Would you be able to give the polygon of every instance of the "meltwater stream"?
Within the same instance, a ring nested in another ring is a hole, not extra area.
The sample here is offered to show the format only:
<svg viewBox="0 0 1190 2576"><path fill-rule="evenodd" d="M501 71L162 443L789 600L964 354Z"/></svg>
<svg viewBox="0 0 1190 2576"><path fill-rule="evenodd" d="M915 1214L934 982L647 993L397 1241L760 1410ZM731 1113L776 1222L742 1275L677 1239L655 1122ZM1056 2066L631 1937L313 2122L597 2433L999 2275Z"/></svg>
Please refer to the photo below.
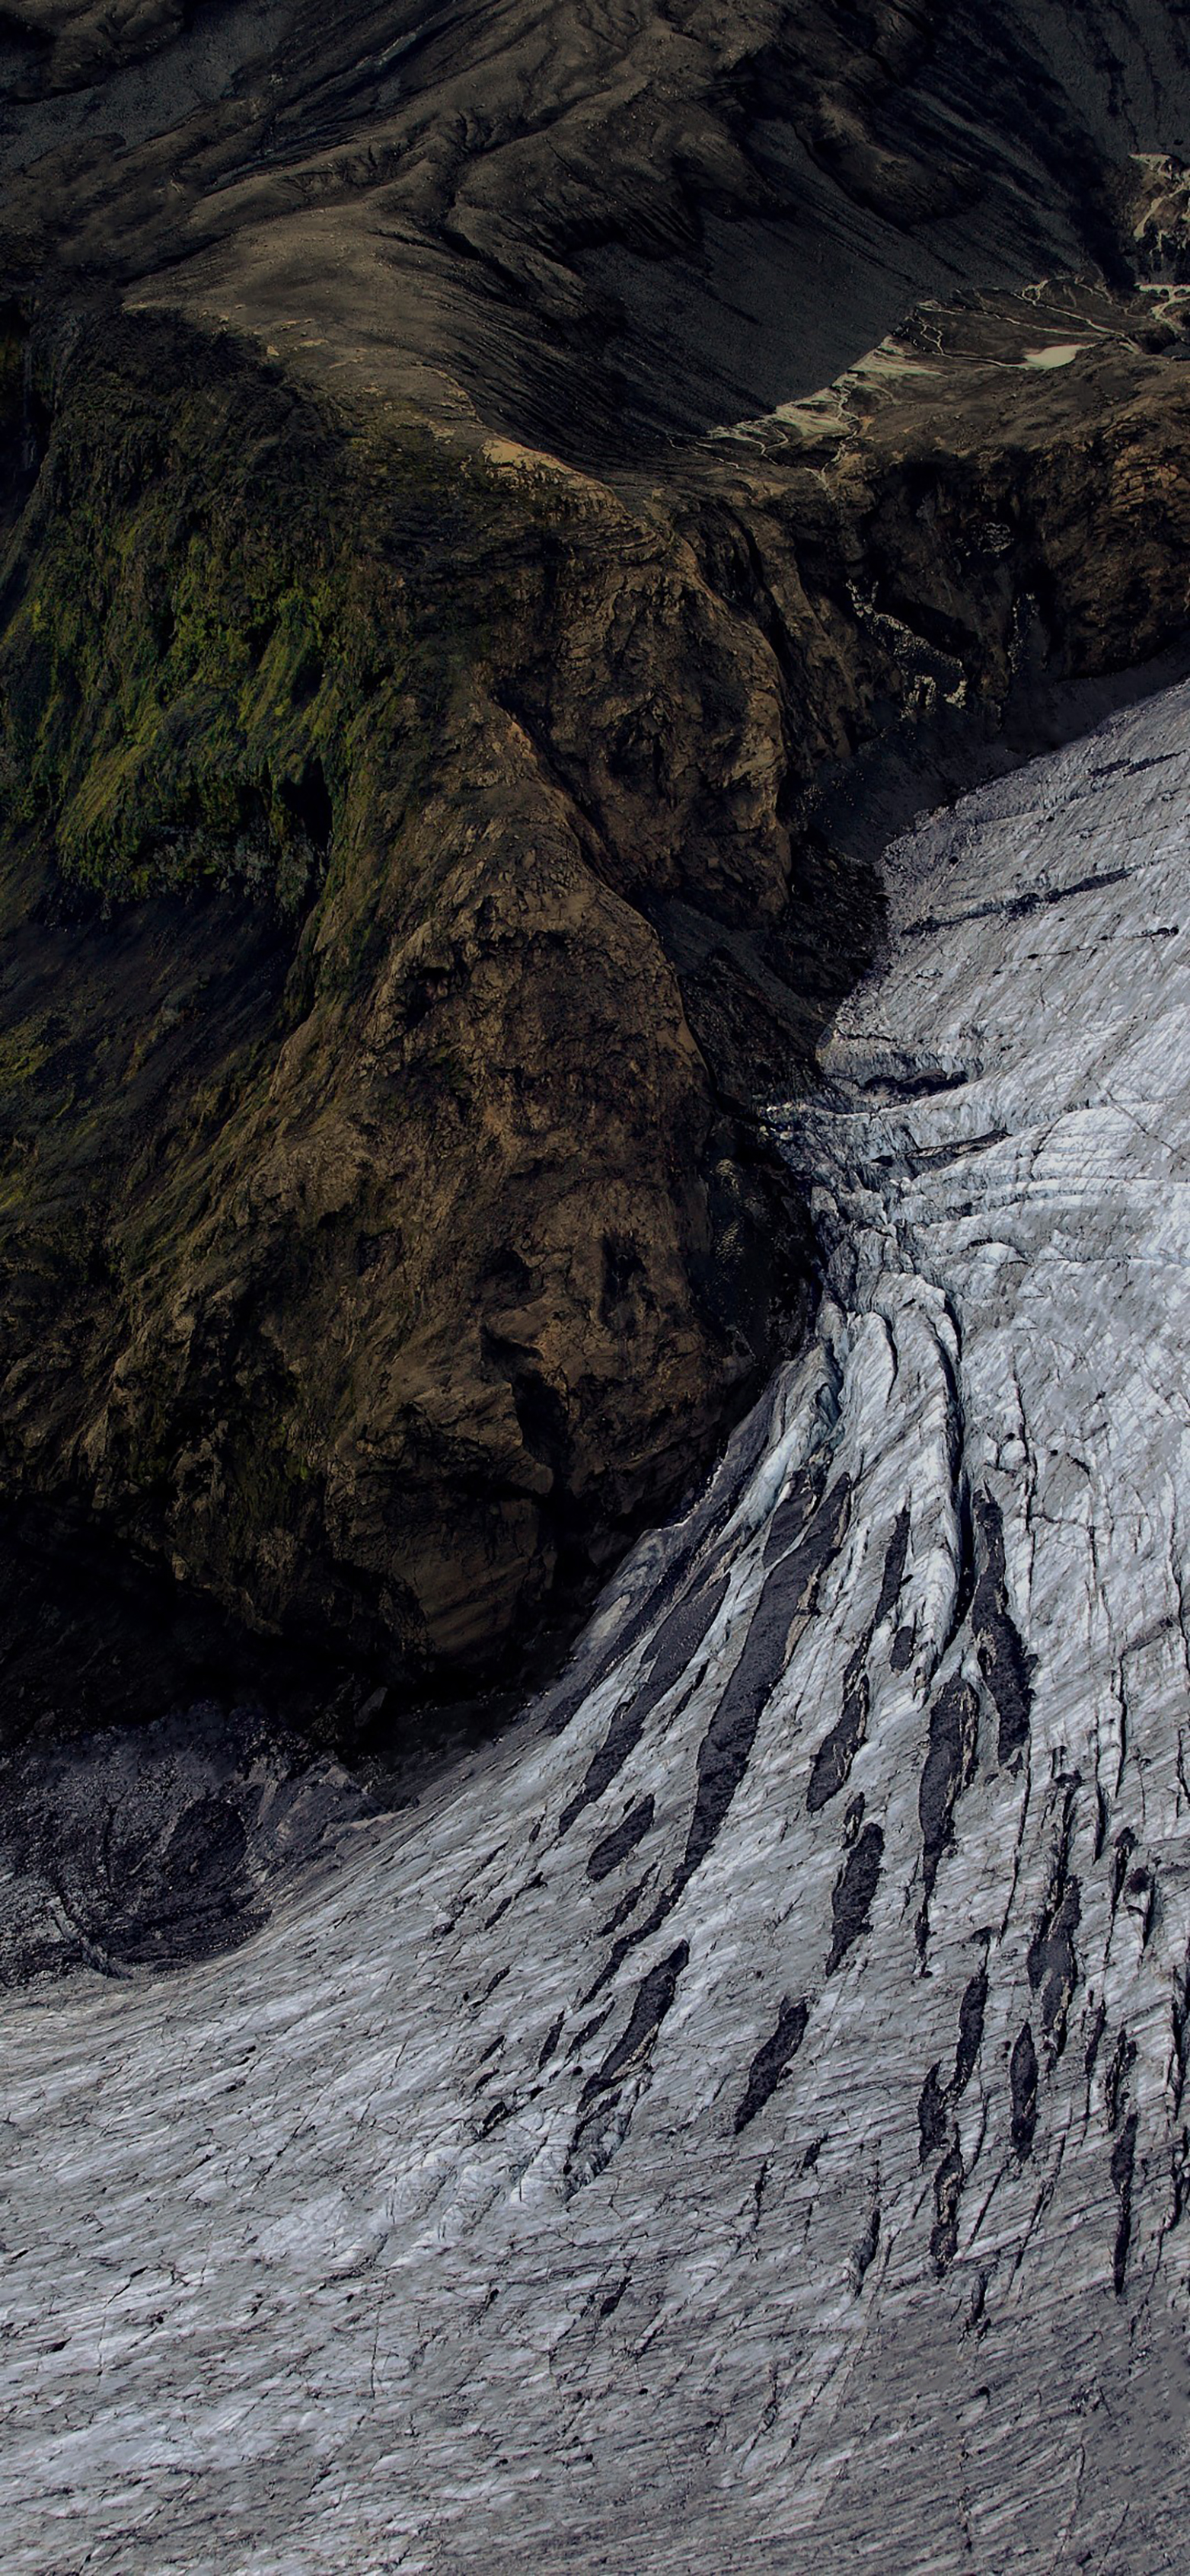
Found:
<svg viewBox="0 0 1190 2576"><path fill-rule="evenodd" d="M936 819L890 852L891 956L835 1025L821 1098L776 1123L814 1191L828 1277L813 1345L776 1380L693 1512L639 1549L560 1684L517 1728L393 1818L362 1820L244 1948L167 1979L113 1985L87 1973L4 2004L0 2491L9 2575L289 2576L468 2570L720 2576L731 2570L1135 2576L1184 2566L1189 2467L1190 1982L1190 1045L1190 690L1179 689Z"/></svg>

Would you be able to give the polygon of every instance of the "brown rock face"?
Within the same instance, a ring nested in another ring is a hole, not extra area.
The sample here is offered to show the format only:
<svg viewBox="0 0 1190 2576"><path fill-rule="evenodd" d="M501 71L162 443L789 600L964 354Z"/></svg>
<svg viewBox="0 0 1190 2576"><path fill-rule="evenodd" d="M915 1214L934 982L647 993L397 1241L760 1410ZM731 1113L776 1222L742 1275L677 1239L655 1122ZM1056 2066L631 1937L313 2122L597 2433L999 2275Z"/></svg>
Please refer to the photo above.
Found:
<svg viewBox="0 0 1190 2576"><path fill-rule="evenodd" d="M1165 649L1190 622L1189 383L1176 257L1178 165L1135 161L1187 71L1179 12L1160 10L1113 132L1052 14L904 8L498 12L282 12L229 5L211 12L15 10L1 235L11 291L2 388L3 986L0 995L2 1492L39 1541L159 1572L224 1626L416 1691L463 1689L504 1669L687 1484L805 1310L810 1232L766 1143L759 1103L809 1075L818 1026L878 935L879 901L840 783L870 768L935 785L1025 719L1043 684L1116 671ZM1082 279L1010 289L1056 254ZM893 339L879 334L927 288L947 288ZM132 1694L176 1687L165 1650ZM111 100L121 139L80 145Z"/></svg>
<svg viewBox="0 0 1190 2576"><path fill-rule="evenodd" d="M101 1529L265 1633L326 1640L385 1675L466 1679L584 1585L685 1480L746 1394L799 1293L800 1221L778 1172L749 1139L697 1048L645 899L696 884L701 849L721 850L739 905L781 905L779 711L771 683L758 712L737 685L729 622L673 536L571 474L413 445L383 422L348 423L232 350L109 318L101 335L33 354L30 401L48 443L9 558L6 761L13 790L7 1127L10 1487ZM702 745L699 692L668 799L637 777L635 678L601 663L619 622L662 711L682 701L691 646L721 673L716 738Z"/></svg>

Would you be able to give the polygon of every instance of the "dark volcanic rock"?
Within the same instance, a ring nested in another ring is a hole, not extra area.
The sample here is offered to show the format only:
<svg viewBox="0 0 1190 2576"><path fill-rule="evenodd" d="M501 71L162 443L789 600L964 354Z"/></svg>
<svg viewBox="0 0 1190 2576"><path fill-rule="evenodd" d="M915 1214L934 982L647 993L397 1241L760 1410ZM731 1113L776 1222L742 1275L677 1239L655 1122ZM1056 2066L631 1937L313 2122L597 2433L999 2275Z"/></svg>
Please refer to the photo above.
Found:
<svg viewBox="0 0 1190 2576"><path fill-rule="evenodd" d="M415 1690L471 1688L578 1603L636 1530L683 1489L804 1317L811 1264L807 1224L755 1109L810 1069L821 1019L872 951L875 881L817 802L864 745L937 781L1017 723L1040 682L1113 672L1169 645L1187 623L1186 346L1178 294L1187 44L1180 11L1159 7L1107 65L1104 12L915 7L492 9L80 8L47 4L6 13L0 243L6 287L0 469L4 983L0 998L0 1499L172 1583L223 1625ZM898 338L862 354L926 292Z"/></svg>

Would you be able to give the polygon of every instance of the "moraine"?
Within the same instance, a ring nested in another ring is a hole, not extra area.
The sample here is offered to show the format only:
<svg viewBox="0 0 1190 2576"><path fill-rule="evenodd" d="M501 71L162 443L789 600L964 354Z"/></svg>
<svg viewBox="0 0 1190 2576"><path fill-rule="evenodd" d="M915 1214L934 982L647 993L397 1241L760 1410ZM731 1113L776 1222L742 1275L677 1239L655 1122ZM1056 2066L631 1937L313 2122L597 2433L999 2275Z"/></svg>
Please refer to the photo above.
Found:
<svg viewBox="0 0 1190 2576"><path fill-rule="evenodd" d="M934 819L888 853L889 955L834 1024L819 1097L772 1120L813 1194L825 1271L815 1340L776 1380L693 1511L637 1550L554 1693L396 1818L360 1820L244 1948L163 1981L82 1976L4 2002L2 2485L10 2576L288 2576L420 2571L881 2571L881 2576L1174 2568L1187 2509L1190 1973L1190 1051L1186 1038L1190 689L1177 689Z"/></svg>

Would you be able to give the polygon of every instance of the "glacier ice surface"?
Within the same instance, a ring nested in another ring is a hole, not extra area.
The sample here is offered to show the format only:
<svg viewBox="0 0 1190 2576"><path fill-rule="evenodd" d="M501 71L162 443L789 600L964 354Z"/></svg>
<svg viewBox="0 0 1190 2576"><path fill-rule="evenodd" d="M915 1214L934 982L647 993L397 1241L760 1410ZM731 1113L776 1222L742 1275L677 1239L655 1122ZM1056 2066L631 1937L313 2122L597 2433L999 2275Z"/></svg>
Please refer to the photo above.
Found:
<svg viewBox="0 0 1190 2576"><path fill-rule="evenodd" d="M1142 2576L1186 2564L1190 1993L1190 1043L1190 690L1179 688L924 823L888 852L889 954L833 1025L820 1095L772 1121L813 1192L826 1276L814 1340L772 1385L691 1512L638 1547L554 1690L397 1816L359 1818L244 1947L167 1979L78 1977L4 1999L0 2473L8 2576L315 2576L601 2569L625 2576L878 2569L882 2576Z"/></svg>

